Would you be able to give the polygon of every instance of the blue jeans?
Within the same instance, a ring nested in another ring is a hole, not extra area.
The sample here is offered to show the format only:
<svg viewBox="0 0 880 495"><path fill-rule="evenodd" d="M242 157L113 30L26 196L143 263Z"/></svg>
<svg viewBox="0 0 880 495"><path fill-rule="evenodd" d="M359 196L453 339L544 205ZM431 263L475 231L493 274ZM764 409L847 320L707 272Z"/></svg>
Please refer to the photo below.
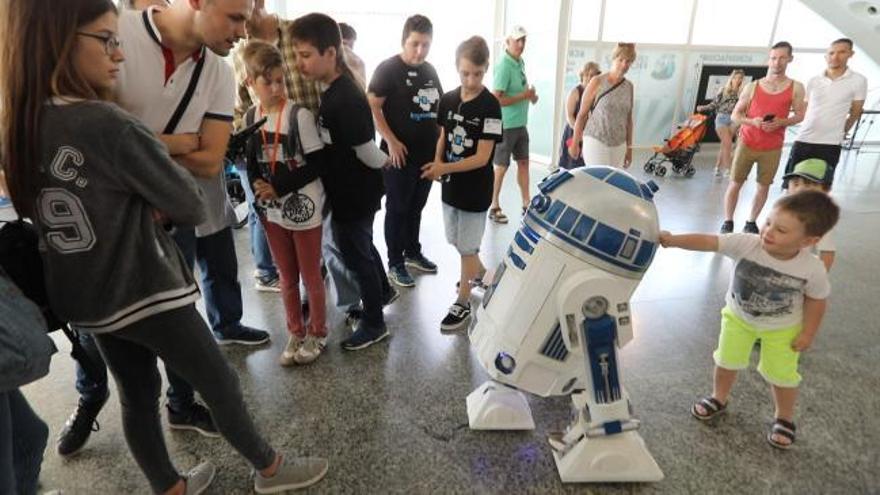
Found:
<svg viewBox="0 0 880 495"><path fill-rule="evenodd" d="M334 219L332 223L333 235L347 268L353 272L358 285L361 290L361 296L364 308L364 316L363 321L369 329L377 331L384 326L384 318L382 312L383 304L390 296L392 290L388 281L381 258L373 243L373 222L375 213L371 213L367 218L351 221L341 221Z"/></svg>
<svg viewBox="0 0 880 495"><path fill-rule="evenodd" d="M92 376L76 361L76 388L80 396L80 402L96 404L104 401L109 394L106 364L92 335L80 333L79 338L80 343L97 369L101 369L99 376ZM194 395L193 388L182 378L171 370L166 363L165 368L169 384L166 394L170 407L178 412L188 410L194 402Z"/></svg>
<svg viewBox="0 0 880 495"><path fill-rule="evenodd" d="M19 390L0 392L0 493L5 494L32 495L37 493L38 480L42 461L49 434L48 426L37 416Z"/></svg>
<svg viewBox="0 0 880 495"><path fill-rule="evenodd" d="M433 181L420 178L421 170L419 165L409 163L399 169L391 168L383 171L383 175L386 192L386 212L384 226L386 244L388 248L388 265L392 267L403 264L406 257L415 257L421 254L421 245L419 241L420 226L422 211L427 201Z"/></svg>
<svg viewBox="0 0 880 495"><path fill-rule="evenodd" d="M278 276L277 269L272 258L265 231L253 206L255 198L252 188L248 179L246 167L242 164L236 164L236 168L240 177L242 186L245 193L249 211L248 218L248 224L250 232L251 250L255 263L257 275L260 277L269 277L274 278Z"/></svg>
<svg viewBox="0 0 880 495"><path fill-rule="evenodd" d="M205 302L205 306L210 326L214 333L219 336L233 336L241 330L242 305L241 288L238 279L238 266L231 226L211 235L197 238L194 229L176 229L173 236L190 269L198 262L201 276L201 286Z"/></svg>

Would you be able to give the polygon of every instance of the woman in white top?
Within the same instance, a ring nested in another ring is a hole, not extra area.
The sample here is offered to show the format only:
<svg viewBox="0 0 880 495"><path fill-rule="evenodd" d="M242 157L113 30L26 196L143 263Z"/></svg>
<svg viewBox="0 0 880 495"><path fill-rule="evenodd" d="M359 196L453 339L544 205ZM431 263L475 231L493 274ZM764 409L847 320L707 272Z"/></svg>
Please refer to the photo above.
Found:
<svg viewBox="0 0 880 495"><path fill-rule="evenodd" d="M612 66L609 72L593 78L585 90L575 124L574 136L583 136L583 142L573 140L569 147L569 154L576 159L583 153L583 160L586 165L607 165L628 168L632 161L632 151L633 123L632 114L634 89L632 83L624 78L636 57L635 45L631 43L618 43L612 54Z"/></svg>

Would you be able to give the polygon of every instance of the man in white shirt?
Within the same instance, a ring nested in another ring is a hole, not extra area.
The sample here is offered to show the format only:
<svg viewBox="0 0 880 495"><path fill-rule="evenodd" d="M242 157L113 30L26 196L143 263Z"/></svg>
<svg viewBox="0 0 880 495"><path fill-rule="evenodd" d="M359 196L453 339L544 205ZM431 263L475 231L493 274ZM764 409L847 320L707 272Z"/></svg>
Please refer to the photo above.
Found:
<svg viewBox="0 0 880 495"><path fill-rule="evenodd" d="M785 173L790 174L798 163L811 158L823 159L829 165L828 176L824 179L828 186L832 185L835 168L839 160L841 149L841 143L845 135L860 118L867 93L867 82L865 77L848 68L847 63L854 53L852 40L844 38L833 41L825 55L827 66L823 73L811 78L806 87L807 107L805 117L790 152ZM789 185L784 180L783 189Z"/></svg>

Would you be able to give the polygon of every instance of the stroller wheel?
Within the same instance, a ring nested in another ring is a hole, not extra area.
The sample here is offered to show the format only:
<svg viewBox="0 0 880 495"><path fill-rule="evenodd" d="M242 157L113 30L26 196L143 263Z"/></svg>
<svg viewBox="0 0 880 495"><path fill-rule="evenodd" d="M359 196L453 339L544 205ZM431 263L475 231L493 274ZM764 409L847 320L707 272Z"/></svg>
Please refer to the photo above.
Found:
<svg viewBox="0 0 880 495"><path fill-rule="evenodd" d="M649 160L649 161L645 163L644 168L645 172L650 173L654 171L655 167L654 162Z"/></svg>
<svg viewBox="0 0 880 495"><path fill-rule="evenodd" d="M667 168L665 166L661 165L656 168L655 173L657 176L661 177L665 176L667 172Z"/></svg>
<svg viewBox="0 0 880 495"><path fill-rule="evenodd" d="M691 167L688 167L685 171L684 173L686 177L691 177L695 175L695 168Z"/></svg>

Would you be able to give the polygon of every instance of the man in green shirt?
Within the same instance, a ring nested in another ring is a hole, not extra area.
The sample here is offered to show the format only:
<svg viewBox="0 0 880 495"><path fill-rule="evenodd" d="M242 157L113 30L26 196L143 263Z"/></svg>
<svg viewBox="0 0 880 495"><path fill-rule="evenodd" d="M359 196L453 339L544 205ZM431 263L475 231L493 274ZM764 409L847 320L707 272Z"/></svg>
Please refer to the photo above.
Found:
<svg viewBox="0 0 880 495"><path fill-rule="evenodd" d="M517 164L517 178L524 212L529 203L529 138L527 129L528 103L536 104L538 97L533 86L528 85L522 57L526 42L526 30L521 26L513 26L506 39L506 50L494 67L493 93L497 98L502 108L503 132L503 141L495 148L494 161L494 183L492 204L489 211L489 218L496 223L507 223L508 219L499 206L499 198L504 176L510 164L511 155Z"/></svg>

